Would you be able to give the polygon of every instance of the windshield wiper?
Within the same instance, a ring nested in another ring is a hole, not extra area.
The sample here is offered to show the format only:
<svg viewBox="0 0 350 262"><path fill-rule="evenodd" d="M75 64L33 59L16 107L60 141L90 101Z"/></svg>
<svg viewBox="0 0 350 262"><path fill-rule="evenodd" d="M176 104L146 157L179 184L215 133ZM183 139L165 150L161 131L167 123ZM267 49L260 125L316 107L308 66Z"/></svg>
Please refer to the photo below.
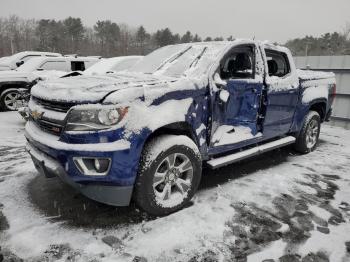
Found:
<svg viewBox="0 0 350 262"><path fill-rule="evenodd" d="M175 56L166 61L157 68L154 72L156 72L160 70L167 64L174 62L176 60L191 49L193 47L191 46L181 52L179 53Z"/></svg>
<svg viewBox="0 0 350 262"><path fill-rule="evenodd" d="M204 47L202 51L193 61L190 65L189 68L191 68L197 65L199 61L202 57L208 48L209 47Z"/></svg>

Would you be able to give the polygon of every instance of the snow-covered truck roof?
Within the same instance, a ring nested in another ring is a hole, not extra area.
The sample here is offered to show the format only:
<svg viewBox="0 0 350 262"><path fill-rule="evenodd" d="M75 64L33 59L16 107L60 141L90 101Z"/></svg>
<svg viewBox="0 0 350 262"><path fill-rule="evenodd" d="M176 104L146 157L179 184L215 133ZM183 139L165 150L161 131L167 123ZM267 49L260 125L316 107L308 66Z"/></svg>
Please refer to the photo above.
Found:
<svg viewBox="0 0 350 262"><path fill-rule="evenodd" d="M148 74L163 75L173 77L190 76L198 76L207 73L211 66L231 47L241 44L256 44L263 45L276 50L286 51L286 48L272 44L271 43L245 39L238 39L233 41L199 42L173 45L169 45L158 49L146 56L134 66L127 70L133 72L140 72Z"/></svg>

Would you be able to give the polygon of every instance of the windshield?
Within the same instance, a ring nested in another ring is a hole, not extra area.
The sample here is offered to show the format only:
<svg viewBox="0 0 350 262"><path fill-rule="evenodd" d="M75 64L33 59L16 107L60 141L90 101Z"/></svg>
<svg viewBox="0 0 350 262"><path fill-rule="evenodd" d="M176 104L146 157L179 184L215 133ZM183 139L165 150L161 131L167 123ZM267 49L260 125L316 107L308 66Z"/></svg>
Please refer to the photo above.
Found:
<svg viewBox="0 0 350 262"><path fill-rule="evenodd" d="M25 72L32 72L38 69L42 64L42 62L46 59L43 57L38 57L36 58L32 58L30 59L21 66L16 69L16 71Z"/></svg>
<svg viewBox="0 0 350 262"><path fill-rule="evenodd" d="M90 67L88 69L84 71L84 75L105 74L109 72L116 72L125 70L129 68L134 65L137 61L139 61L141 57L137 56L131 56L129 57L120 57L104 59Z"/></svg>
<svg viewBox="0 0 350 262"><path fill-rule="evenodd" d="M176 77L186 76L194 73L199 74L205 73L214 62L215 62L219 55L228 44L223 42L219 42L215 43L202 43L184 44L168 46L159 49L144 57L141 61L127 71L169 76Z"/></svg>

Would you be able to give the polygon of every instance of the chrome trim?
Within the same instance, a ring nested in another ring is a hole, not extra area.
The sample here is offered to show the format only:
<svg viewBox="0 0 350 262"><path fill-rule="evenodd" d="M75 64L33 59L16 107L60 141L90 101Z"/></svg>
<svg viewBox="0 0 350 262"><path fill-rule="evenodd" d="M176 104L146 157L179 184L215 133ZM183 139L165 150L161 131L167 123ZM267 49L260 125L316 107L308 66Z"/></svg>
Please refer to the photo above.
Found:
<svg viewBox="0 0 350 262"><path fill-rule="evenodd" d="M108 157L73 157L73 161L78 169L83 175L88 176L92 176L96 177L101 176L106 176L109 172L111 168L112 159ZM83 160L85 159L93 160L98 159L105 159L109 160L109 164L107 169L105 172L101 173L96 172L87 168Z"/></svg>

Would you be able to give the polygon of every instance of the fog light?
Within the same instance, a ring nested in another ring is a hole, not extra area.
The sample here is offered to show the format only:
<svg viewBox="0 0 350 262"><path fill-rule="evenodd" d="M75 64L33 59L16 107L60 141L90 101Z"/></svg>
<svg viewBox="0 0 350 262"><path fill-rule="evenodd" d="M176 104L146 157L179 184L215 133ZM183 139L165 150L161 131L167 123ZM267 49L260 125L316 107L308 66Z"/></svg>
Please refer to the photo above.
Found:
<svg viewBox="0 0 350 262"><path fill-rule="evenodd" d="M83 175L90 176L104 176L108 174L111 164L111 159L109 158L94 158L78 157L74 157L73 160L76 166Z"/></svg>
<svg viewBox="0 0 350 262"><path fill-rule="evenodd" d="M94 161L96 171L100 173L106 172L109 168L110 160L108 159L96 158Z"/></svg>

